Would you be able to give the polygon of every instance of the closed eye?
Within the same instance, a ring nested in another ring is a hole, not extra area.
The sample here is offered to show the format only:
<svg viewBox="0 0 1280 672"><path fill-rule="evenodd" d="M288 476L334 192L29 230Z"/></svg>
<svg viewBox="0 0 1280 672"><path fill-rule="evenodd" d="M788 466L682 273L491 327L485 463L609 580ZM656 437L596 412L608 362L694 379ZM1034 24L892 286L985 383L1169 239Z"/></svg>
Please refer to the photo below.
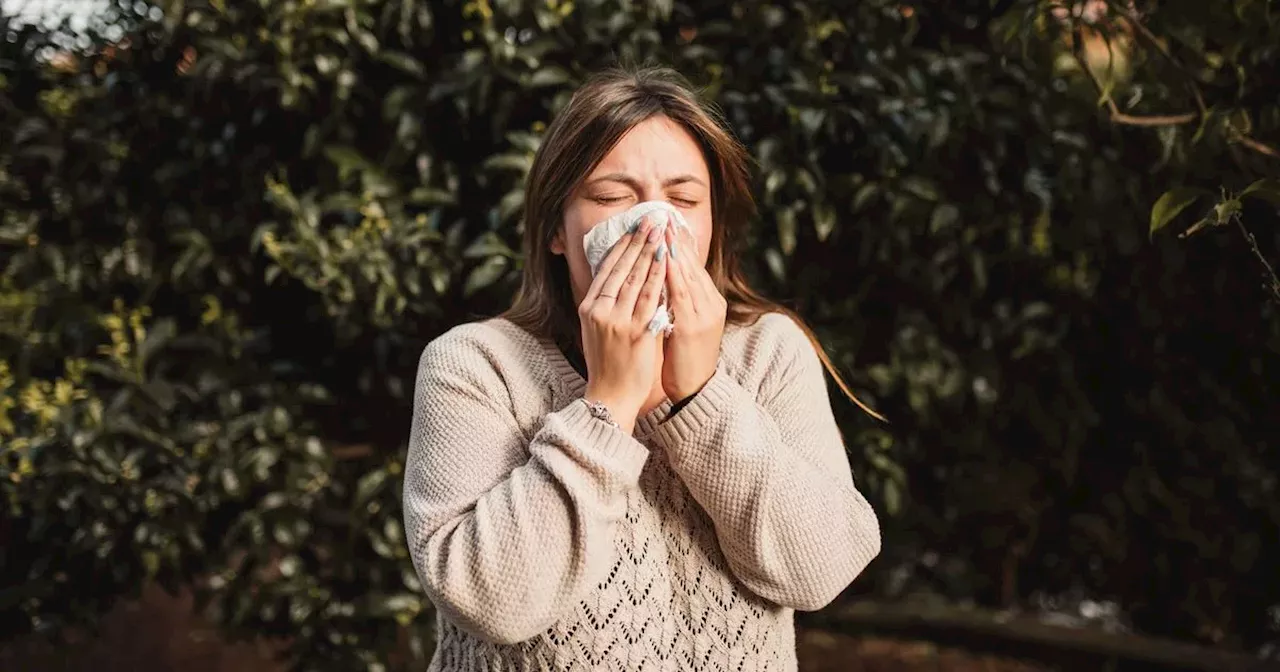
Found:
<svg viewBox="0 0 1280 672"><path fill-rule="evenodd" d="M592 197L591 200L602 205L608 205L615 204L624 200L626 198L621 196L615 197L609 197L601 196L599 197Z"/></svg>

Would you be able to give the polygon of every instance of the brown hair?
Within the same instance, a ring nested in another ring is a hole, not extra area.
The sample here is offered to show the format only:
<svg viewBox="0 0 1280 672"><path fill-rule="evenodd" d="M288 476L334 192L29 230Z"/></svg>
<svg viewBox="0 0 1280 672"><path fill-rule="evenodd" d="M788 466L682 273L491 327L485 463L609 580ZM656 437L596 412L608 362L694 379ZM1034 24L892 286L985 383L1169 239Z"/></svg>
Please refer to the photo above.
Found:
<svg viewBox="0 0 1280 672"><path fill-rule="evenodd" d="M684 77L669 68L647 67L637 69L614 68L594 75L579 89L549 127L532 164L526 188L523 225L525 262L522 283L510 309L502 316L532 333L564 344L576 342L579 326L566 262L550 252L551 242L563 224L564 205L571 194L630 128L656 115L663 115L685 128L700 144L710 172L713 226L707 270L728 302L728 322L748 325L767 312L788 314L808 336L824 366L844 394L866 412L883 421L883 417L858 400L833 365L811 328L792 311L752 291L727 240L739 240L757 211L751 192L750 153L729 131L717 108L700 100Z"/></svg>

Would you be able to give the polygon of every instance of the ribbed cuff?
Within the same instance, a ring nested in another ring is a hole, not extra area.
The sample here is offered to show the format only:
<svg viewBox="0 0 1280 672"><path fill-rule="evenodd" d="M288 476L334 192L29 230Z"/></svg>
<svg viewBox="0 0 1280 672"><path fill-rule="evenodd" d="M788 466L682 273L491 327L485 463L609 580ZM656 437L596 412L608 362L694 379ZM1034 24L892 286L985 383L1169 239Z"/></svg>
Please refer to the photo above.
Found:
<svg viewBox="0 0 1280 672"><path fill-rule="evenodd" d="M568 432L581 441L581 450L600 462L602 466L617 478L628 484L637 482L649 455L649 450L637 440L620 429L593 416L588 409L585 400L578 399L557 413Z"/></svg>
<svg viewBox="0 0 1280 672"><path fill-rule="evenodd" d="M728 409L732 408L741 389L737 382L722 369L718 368L704 386L686 405L660 425L655 432L655 437L665 448L674 449L691 440L709 424L717 421Z"/></svg>

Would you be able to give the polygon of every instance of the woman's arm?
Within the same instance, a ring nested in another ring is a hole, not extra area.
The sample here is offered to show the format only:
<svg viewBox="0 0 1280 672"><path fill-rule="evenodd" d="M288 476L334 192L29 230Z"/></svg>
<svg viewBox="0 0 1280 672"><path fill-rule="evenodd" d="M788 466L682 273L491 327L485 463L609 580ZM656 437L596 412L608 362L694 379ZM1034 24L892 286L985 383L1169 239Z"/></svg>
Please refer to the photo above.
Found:
<svg viewBox="0 0 1280 672"><path fill-rule="evenodd" d="M831 410L820 360L803 332L790 319L780 315L763 317L766 333L747 353L766 371L758 395L747 390L721 368L685 406L658 429L654 439L667 450L676 471L714 522L718 539L732 571L752 592L781 605L808 612L828 605L880 551L880 531L876 514L854 485L845 448Z"/></svg>
<svg viewBox="0 0 1280 672"><path fill-rule="evenodd" d="M405 477L404 498L406 531L413 562L431 602L456 624L489 641L512 644L534 637L559 619L586 587L600 580L614 560L613 525L625 512L627 491L635 486L649 452L637 440L590 415L581 401L547 415L539 432L526 442L510 409L510 394L488 351L469 331L456 330L427 346L420 360Z"/></svg>

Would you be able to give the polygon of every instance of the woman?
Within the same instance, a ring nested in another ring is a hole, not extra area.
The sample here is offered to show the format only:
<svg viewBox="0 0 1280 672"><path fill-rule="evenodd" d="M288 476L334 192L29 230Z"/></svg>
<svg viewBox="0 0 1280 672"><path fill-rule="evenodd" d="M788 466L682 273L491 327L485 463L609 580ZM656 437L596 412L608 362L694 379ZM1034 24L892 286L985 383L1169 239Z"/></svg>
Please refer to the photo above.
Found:
<svg viewBox="0 0 1280 672"><path fill-rule="evenodd" d="M793 610L817 610L832 601L880 551L878 518L855 488L822 373L829 362L803 324L749 290L728 246L753 215L747 152L669 69L598 75L580 89L548 130L529 175L524 225L526 263L522 287L511 309L500 318L456 327L427 345L420 362L404 492L406 530L415 567L439 617L434 670L795 670ZM583 251L583 236L594 224L643 201L667 201L685 215L689 232L645 224L614 246L594 278ZM675 328L666 339L646 329L665 287Z"/></svg>

